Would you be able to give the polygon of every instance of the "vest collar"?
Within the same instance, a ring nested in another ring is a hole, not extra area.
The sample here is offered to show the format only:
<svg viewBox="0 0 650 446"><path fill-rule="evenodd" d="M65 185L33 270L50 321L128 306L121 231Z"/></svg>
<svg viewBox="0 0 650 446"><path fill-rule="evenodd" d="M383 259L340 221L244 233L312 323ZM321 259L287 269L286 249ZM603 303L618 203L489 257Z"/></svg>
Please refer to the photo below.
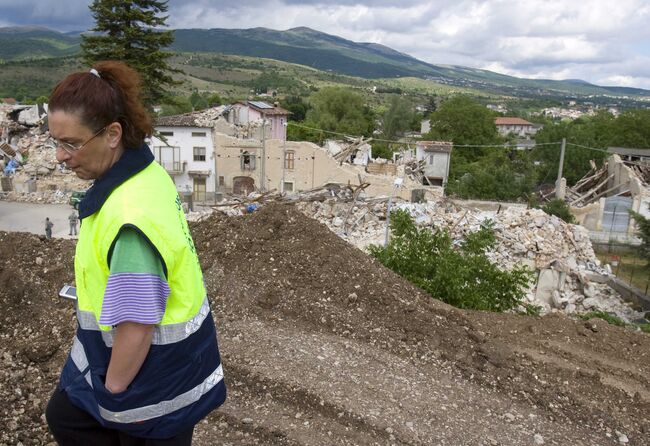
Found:
<svg viewBox="0 0 650 446"><path fill-rule="evenodd" d="M134 175L146 168L155 159L147 144L143 144L139 149L126 149L118 161L101 177L95 180L83 199L79 204L79 218L82 219L91 215L98 211L102 206L113 190Z"/></svg>

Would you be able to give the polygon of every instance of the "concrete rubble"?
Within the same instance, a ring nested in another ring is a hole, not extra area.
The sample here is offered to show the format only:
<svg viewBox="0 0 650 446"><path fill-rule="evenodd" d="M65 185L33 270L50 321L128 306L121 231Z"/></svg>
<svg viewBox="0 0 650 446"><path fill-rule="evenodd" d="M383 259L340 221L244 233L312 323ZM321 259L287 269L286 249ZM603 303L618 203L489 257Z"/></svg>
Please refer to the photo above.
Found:
<svg viewBox="0 0 650 446"><path fill-rule="evenodd" d="M34 106L23 110L18 113L12 109L6 107L0 110L0 126L3 130L2 134L4 142L14 150L19 164L14 173L4 176L2 184L2 194L6 199L14 201L52 203L66 203L72 191L88 189L90 182L78 179L74 173L57 163L54 149L46 144L49 134L44 128L44 115L39 115L39 108Z"/></svg>

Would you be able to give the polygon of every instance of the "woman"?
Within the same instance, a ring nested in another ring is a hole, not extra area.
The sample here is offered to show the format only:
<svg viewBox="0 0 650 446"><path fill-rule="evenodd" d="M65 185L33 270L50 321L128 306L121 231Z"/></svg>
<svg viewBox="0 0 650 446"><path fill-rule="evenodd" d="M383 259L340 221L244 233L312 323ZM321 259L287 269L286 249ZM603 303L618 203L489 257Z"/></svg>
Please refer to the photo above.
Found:
<svg viewBox="0 0 650 446"><path fill-rule="evenodd" d="M194 425L225 400L226 393L214 326L195 249L175 186L143 141L152 133L151 120L140 100L139 78L136 72L121 62L101 62L87 72L71 74L56 86L50 98L48 120L52 146L56 146L56 157L80 178L96 180L78 206L81 223L75 257L78 327L69 358L64 365L59 385L45 410L48 424L56 440L62 445L83 444L107 444L190 445Z"/></svg>

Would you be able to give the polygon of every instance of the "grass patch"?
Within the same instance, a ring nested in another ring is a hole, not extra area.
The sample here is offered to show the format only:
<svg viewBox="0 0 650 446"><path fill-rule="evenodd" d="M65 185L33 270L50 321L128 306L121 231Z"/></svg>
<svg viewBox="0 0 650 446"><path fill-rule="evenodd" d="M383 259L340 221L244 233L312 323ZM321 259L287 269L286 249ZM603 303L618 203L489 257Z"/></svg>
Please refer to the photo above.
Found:
<svg viewBox="0 0 650 446"><path fill-rule="evenodd" d="M646 333L650 333L650 323L636 324L628 324L618 317L602 311L594 311L579 316L580 319L587 320L594 318L602 319L612 325L623 327L627 327L636 329L637 328Z"/></svg>
<svg viewBox="0 0 650 446"><path fill-rule="evenodd" d="M621 326L626 326L627 324L621 319L616 316L610 314L602 311L593 311L580 316L580 318L584 320L588 320L594 318L598 318L604 320L612 325Z"/></svg>
<svg viewBox="0 0 650 446"><path fill-rule="evenodd" d="M612 268L612 272L621 280L629 285L633 286L643 292L650 293L650 269L648 266L648 261L635 252L630 252L618 254L609 253L606 248L596 252L596 255L603 264L608 263ZM613 256L617 256L620 258L618 266L611 266Z"/></svg>

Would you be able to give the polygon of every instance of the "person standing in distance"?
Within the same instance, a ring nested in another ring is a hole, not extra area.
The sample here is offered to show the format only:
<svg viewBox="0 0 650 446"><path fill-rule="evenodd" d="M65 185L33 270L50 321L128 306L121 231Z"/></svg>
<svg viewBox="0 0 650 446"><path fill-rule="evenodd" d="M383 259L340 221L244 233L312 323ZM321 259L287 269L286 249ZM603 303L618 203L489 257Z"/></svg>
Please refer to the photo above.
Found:
<svg viewBox="0 0 650 446"><path fill-rule="evenodd" d="M69 216L68 218L70 227L69 235L71 236L73 235L77 235L77 231L78 217L77 212L73 210Z"/></svg>
<svg viewBox="0 0 650 446"><path fill-rule="evenodd" d="M53 224L49 219L49 217L46 217L45 222L45 230L47 240L52 238L52 230Z"/></svg>
<svg viewBox="0 0 650 446"><path fill-rule="evenodd" d="M175 186L163 168L157 163L144 141L153 132L151 120L140 99L140 79L135 71L121 62L99 62L90 70L69 75L56 86L50 98L48 120L52 146L56 147L56 158L80 178L95 181L79 205L80 230L75 256L78 326L71 351L62 371L60 381L47 406L46 419L56 441L62 445L90 444L101 445L191 445L194 425L226 400L226 391L214 324L197 255Z"/></svg>

